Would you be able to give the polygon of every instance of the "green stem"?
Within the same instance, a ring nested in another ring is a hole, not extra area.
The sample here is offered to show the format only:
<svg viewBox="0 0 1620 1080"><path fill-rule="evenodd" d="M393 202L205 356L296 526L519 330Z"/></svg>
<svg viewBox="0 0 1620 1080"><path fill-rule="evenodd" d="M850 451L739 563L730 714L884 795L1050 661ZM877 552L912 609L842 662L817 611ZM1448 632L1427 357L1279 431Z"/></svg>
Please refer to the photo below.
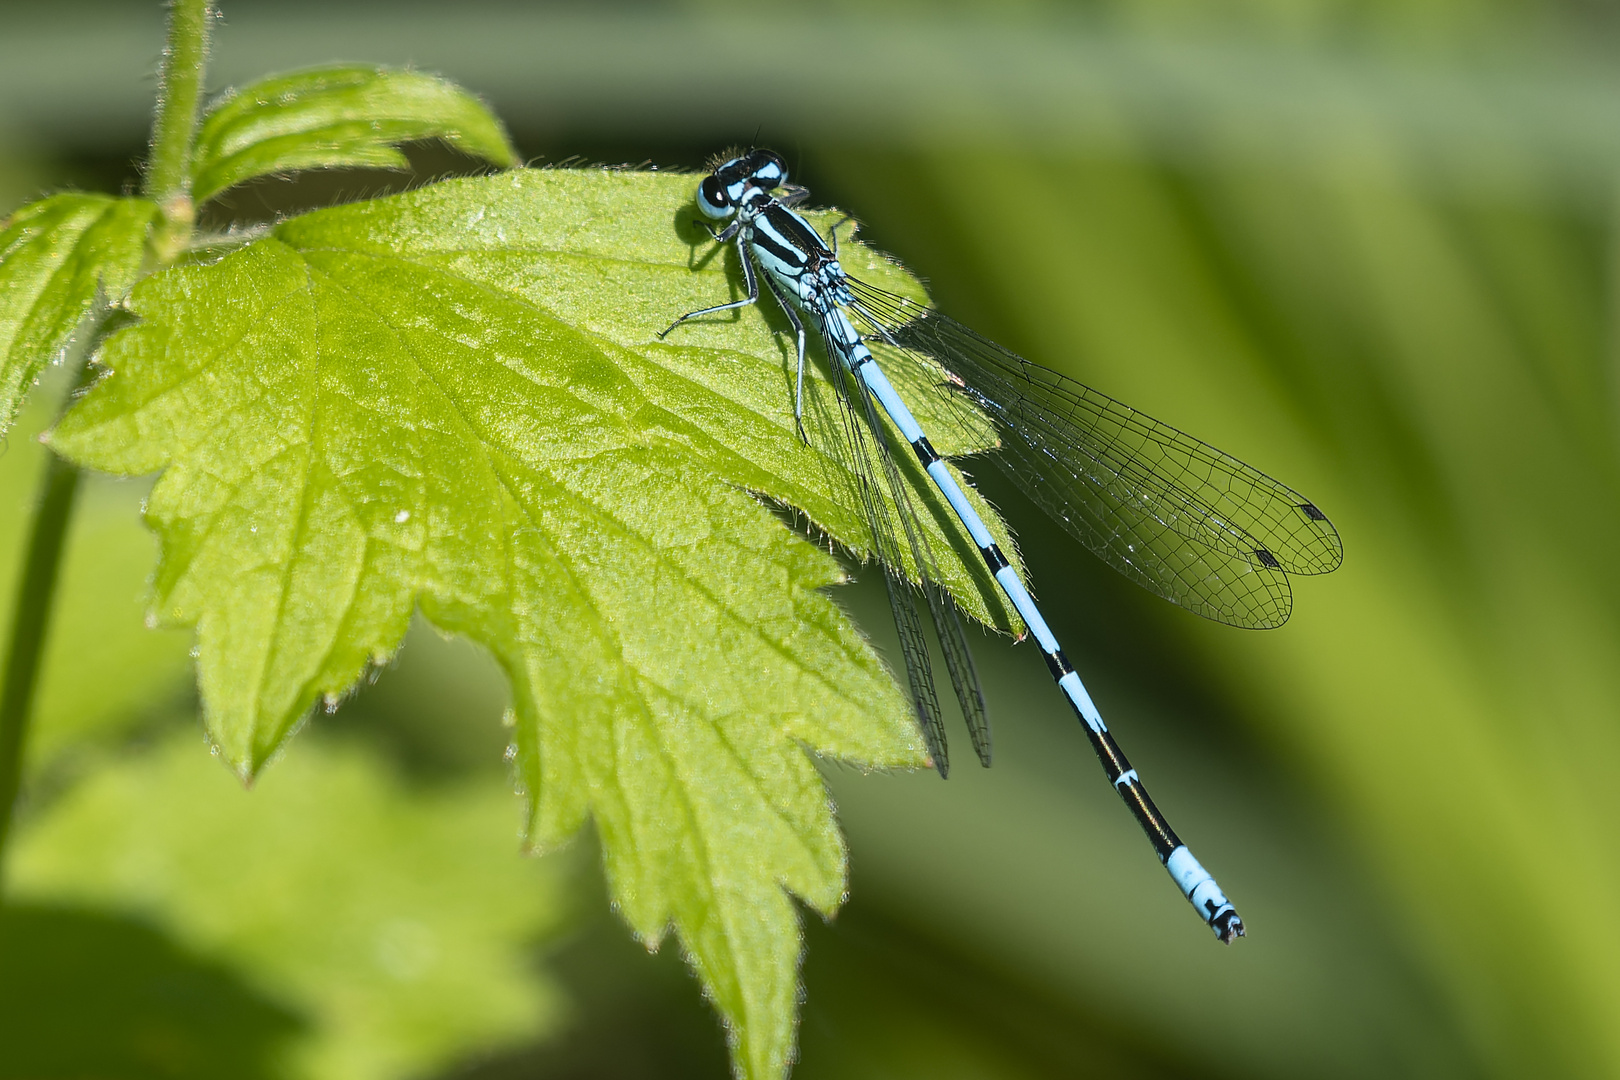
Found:
<svg viewBox="0 0 1620 1080"><path fill-rule="evenodd" d="M154 123L143 193L159 205L163 218L153 237L154 252L160 265L174 261L189 240L195 220L195 209L191 196L191 161L203 87L212 13L208 0L170 0L169 28L160 82L157 116Z"/></svg>
<svg viewBox="0 0 1620 1080"><path fill-rule="evenodd" d="M34 514L14 608L7 656L0 674L0 869L20 787L29 725L63 552L81 475L79 468L48 451L41 496ZM195 217L190 192L191 158L203 85L211 16L208 0L171 0L168 30L144 194L158 203L163 216L150 241L156 269L173 263L189 242ZM89 380L88 359L99 343L99 329L75 374L75 392Z"/></svg>
<svg viewBox="0 0 1620 1080"><path fill-rule="evenodd" d="M14 608L8 652L0 686L0 856L4 853L21 779L26 739L64 546L82 470L47 450L40 502L35 511Z"/></svg>

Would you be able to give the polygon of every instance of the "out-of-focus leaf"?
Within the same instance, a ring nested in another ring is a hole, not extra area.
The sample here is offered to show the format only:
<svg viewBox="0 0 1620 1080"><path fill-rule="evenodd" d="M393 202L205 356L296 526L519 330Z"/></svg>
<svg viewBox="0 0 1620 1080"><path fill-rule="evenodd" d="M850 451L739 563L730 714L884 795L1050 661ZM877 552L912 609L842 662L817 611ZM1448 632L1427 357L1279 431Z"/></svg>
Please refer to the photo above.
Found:
<svg viewBox="0 0 1620 1080"><path fill-rule="evenodd" d="M10 899L0 913L0 1019L0 1077L4 1080L66 1080L92 1076L136 1080L288 1080L281 1064L307 1026L303 1018L243 978L230 964L189 951L145 918L115 915L77 905L24 904Z"/></svg>
<svg viewBox="0 0 1620 1080"><path fill-rule="evenodd" d="M352 167L403 169L409 166L399 144L438 137L467 154L507 167L518 160L502 125L478 98L446 79L413 71L356 65L322 68L270 77L235 91L211 109L200 128L193 164L193 195L200 203L235 185L263 175L315 168Z"/></svg>
<svg viewBox="0 0 1620 1080"><path fill-rule="evenodd" d="M253 992L311 1023L273 1073L293 1080L390 1080L440 1070L469 1053L531 1040L548 1031L559 1016L556 991L530 965L527 945L559 927L563 914L561 883L553 864L521 857L516 844L517 805L490 777L430 794L402 789L368 753L313 741L299 747L252 791L243 791L185 734L93 772L20 830L8 869L8 892L16 899L138 916L165 930L186 951L229 970Z"/></svg>
<svg viewBox="0 0 1620 1080"><path fill-rule="evenodd" d="M26 205L0 223L0 435L9 428L28 389L48 362L61 353L94 305L98 293L115 300L132 285L144 254L146 230L157 208L146 200L69 192Z"/></svg>
<svg viewBox="0 0 1620 1080"><path fill-rule="evenodd" d="M836 454L804 445L792 416L791 348L756 310L655 338L675 315L716 302L739 284L691 221L691 179L659 174L550 171L458 181L297 218L220 262L155 275L130 300L142 322L110 340L101 357L112 373L58 426L53 445L84 463L127 474L163 469L148 516L165 541L155 600L163 621L198 625L200 682L211 732L228 763L251 776L319 697L334 699L397 647L415 604L437 625L485 644L512 678L520 773L532 797L530 842L541 850L563 843L593 814L617 901L636 933L655 944L671 922L734 1033L740 1069L755 1077L779 1076L791 1050L799 941L788 890L828 913L844 894L844 853L823 786L804 750L878 766L921 764L920 739L888 670L821 589L843 578L837 562L782 526L748 491L794 506L859 551L869 545L856 487ZM944 532L948 511L905 457L943 573L970 613L1011 624L968 538ZM959 452L989 430L964 404L936 394L923 410L953 410ZM896 268L849 242L846 258L895 287L918 291ZM824 448L833 392L819 372L811 387Z"/></svg>

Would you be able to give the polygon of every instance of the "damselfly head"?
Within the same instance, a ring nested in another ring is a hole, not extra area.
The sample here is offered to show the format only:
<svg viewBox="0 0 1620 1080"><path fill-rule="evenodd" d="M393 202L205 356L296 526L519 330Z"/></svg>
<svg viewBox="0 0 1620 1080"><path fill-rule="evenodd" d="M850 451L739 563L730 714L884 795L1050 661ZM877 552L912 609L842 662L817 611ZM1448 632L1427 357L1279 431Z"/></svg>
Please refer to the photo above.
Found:
<svg viewBox="0 0 1620 1080"><path fill-rule="evenodd" d="M774 151L757 149L722 162L700 185L697 198L699 209L708 217L719 220L731 216L753 190L768 192L785 185L789 173L784 161Z"/></svg>

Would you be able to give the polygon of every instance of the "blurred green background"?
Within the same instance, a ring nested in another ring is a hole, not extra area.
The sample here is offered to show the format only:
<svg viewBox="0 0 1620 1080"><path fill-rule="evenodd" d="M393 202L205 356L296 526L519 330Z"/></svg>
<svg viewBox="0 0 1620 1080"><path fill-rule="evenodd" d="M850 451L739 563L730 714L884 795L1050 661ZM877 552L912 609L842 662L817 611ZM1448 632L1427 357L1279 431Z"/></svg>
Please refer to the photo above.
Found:
<svg viewBox="0 0 1620 1080"><path fill-rule="evenodd" d="M1116 0L1090 3L410 4L358 2L225 4L211 86L334 59L416 64L486 94L529 156L694 167L731 142L775 146L820 200L858 212L868 237L929 278L944 309L993 337L1228 450L1309 494L1339 525L1348 558L1332 577L1297 581L1295 619L1279 632L1247 633L1207 624L1132 588L1077 548L985 464L974 470L1019 532L1050 620L1163 807L1242 909L1252 936L1222 950L1174 892L1105 782L1032 648L986 638L977 650L997 725L996 769L957 768L950 781L825 768L852 846L851 901L831 925L810 917L798 1077L1620 1077L1620 479L1617 475L1620 104L1614 6L1594 0ZM0 1077L713 1077L726 1073L723 1035L673 949L649 959L607 910L590 841L542 863L516 856L518 815L502 761L504 689L486 657L423 628L392 668L333 715L318 715L251 794L208 759L189 691L185 637L143 630L141 596L155 546L136 521L141 485L96 481L77 520L0 932ZM157 3L0 3L0 210L65 184L117 191L134 177L162 34ZM215 218L265 219L334 197L359 198L466 166L426 146L412 178L353 173L261 182L234 194ZM0 600L8 598L51 392L0 454ZM868 579L838 595L881 645L889 635L881 587Z"/></svg>

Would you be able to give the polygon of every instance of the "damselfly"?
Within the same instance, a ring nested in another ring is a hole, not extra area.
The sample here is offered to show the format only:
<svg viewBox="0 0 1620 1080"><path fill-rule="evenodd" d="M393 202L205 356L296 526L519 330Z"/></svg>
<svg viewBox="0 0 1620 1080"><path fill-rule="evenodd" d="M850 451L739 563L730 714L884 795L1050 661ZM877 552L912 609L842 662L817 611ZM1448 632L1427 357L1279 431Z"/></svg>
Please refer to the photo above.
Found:
<svg viewBox="0 0 1620 1080"><path fill-rule="evenodd" d="M1173 879L1223 943L1245 933L1239 914L1153 804L1022 582L867 345L885 348L943 369L946 390L963 396L990 418L1000 439L995 459L1016 485L1081 542L1133 581L1201 615L1239 627L1272 628L1287 620L1292 602L1288 575L1328 573L1342 561L1342 547L1332 524L1312 502L1243 463L1056 372L1022 359L922 304L877 288L843 272L833 247L793 208L808 198L806 189L788 185L788 170L778 154L758 149L724 162L700 183L695 202L705 218L730 222L713 236L736 243L748 297L682 315L663 334L690 319L754 304L762 278L797 333L796 417L803 429L806 335L800 313L816 327L828 355L844 421L841 452L854 473L888 590L919 723L941 775L949 768L944 730L921 619L902 566L915 565L960 706L982 763L989 765L990 745L985 705L955 602L944 588L876 409L881 407L943 496L1041 649L1053 677L1083 725L1110 781L1137 819ZM896 535L877 485L879 475L897 509L904 539Z"/></svg>

